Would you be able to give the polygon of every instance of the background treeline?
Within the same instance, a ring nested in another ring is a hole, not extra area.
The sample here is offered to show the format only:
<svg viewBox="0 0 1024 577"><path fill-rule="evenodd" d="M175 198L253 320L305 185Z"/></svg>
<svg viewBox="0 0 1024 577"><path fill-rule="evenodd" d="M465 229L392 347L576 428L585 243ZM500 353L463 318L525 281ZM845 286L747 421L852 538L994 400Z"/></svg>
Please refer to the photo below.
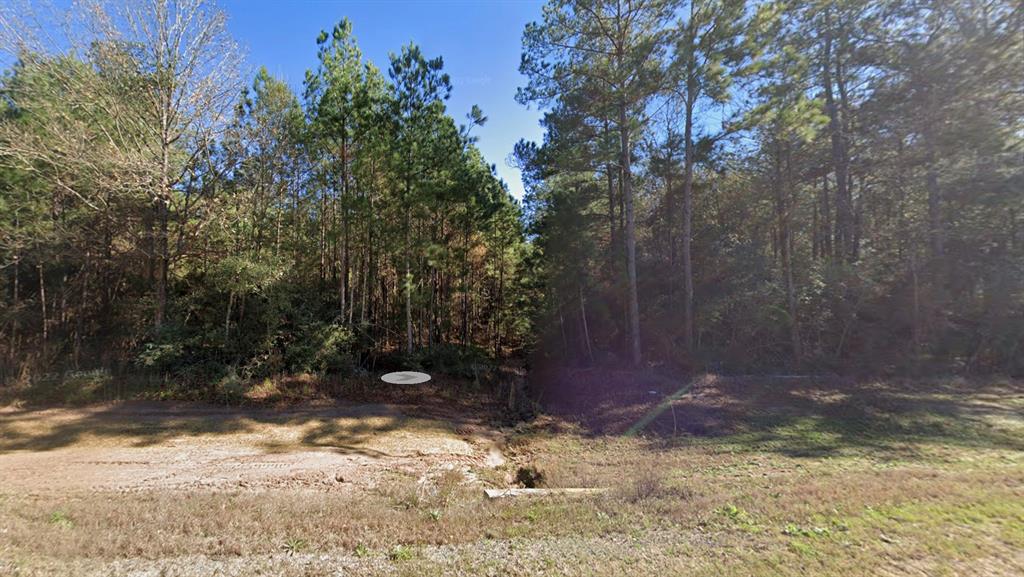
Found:
<svg viewBox="0 0 1024 577"><path fill-rule="evenodd" d="M1021 3L999 0L769 0L551 0L524 33L521 72L529 78L517 98L547 110L544 145L520 142L516 156L527 175L527 207L547 295L539 337L545 357L587 363L660 363L702 370L755 371L977 371L1024 374L1024 40Z"/></svg>
<svg viewBox="0 0 1024 577"><path fill-rule="evenodd" d="M252 80L241 79L237 46L225 31L225 15L203 0L79 3L59 37L52 20L35 29L29 16L11 10L3 20L5 49L16 57L0 85L0 262L3 286L0 320L1 377L8 381L69 369L154 370L192 382L211 382L230 374L245 378L300 372L338 373L372 365L380 352L405 355L405 366L429 363L465 367L485 356L521 347L528 327L519 311L528 289L519 271L528 255L519 208L475 147L471 129L487 120L475 106L460 126L444 107L452 88L440 58L429 58L411 43L392 55L384 73L362 57L347 19L314 40L319 66L307 72L301 96L262 69Z"/></svg>
<svg viewBox="0 0 1024 577"><path fill-rule="evenodd" d="M1002 0L917 1L551 0L523 36L521 103L542 106L547 133L543 144L519 142L514 159L523 170L528 195L522 212L474 146L473 128L486 120L475 106L460 124L444 108L452 87L440 61L404 46L381 71L362 57L346 20L316 39L318 61L298 94L264 71L245 79L221 12L204 0L79 2L63 28L21 9L2 12L2 50L13 57L0 85L0 274L4 283L0 325L1 376L6 382L71 369L147 370L197 383L299 372L342 373L375 365L380 354L400 354L402 366L471 368L482 358L530 349L539 363L652 366L711 371L1024 372L1024 7Z"/></svg>

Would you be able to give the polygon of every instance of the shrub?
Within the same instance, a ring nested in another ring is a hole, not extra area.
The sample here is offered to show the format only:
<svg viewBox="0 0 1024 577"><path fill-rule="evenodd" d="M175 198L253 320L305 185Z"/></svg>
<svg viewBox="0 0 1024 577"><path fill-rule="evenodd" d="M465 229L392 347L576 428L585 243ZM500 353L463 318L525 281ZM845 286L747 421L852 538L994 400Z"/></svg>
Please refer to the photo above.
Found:
<svg viewBox="0 0 1024 577"><path fill-rule="evenodd" d="M240 404L244 399L248 387L244 379L240 377L236 371L232 367L228 373L217 382L213 389L213 396L215 401L231 404Z"/></svg>
<svg viewBox="0 0 1024 577"><path fill-rule="evenodd" d="M492 368L493 363L484 350L477 346L464 347L454 344L441 344L413 352L402 359L403 363L410 368L426 370L466 378L472 378L477 381Z"/></svg>
<svg viewBox="0 0 1024 577"><path fill-rule="evenodd" d="M326 374L350 374L355 364L355 360L352 348L355 339L352 330L344 325L337 323L310 322L303 325L294 333L283 335L284 349L284 362L286 369L292 372L300 372Z"/></svg>

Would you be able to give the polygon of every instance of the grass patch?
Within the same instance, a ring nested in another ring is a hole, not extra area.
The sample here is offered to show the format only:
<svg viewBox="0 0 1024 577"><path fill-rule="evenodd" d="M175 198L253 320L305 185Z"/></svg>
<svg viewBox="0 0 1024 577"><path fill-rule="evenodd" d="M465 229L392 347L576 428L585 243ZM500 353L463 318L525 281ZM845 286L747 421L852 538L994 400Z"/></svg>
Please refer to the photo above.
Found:
<svg viewBox="0 0 1024 577"><path fill-rule="evenodd" d="M38 496L9 493L0 497L0 524L5 549L0 550L0 571L17 560L22 575L50 575L66 567L86 567L77 573L102 575L111 562L150 561L175 573L176 559L193 554L222 563L239 562L237 574L314 575L324 574L395 575L493 574L512 575L742 575L795 577L807 574L842 577L917 574L1019 574L1024 538L1024 452L1004 434L1023 431L1017 396L966 395L940 399L928 390L900 393L897 405L876 400L865 404L872 409L833 414L833 421L814 411L750 418L741 429L719 436L608 436L522 427L505 451L509 477L522 468L534 471L546 487L610 487L611 492L594 497L487 500L463 466L408 473L394 472L366 491L292 491L171 493L154 491L123 495L93 494ZM845 396L822 395L829 406L844 402ZM914 424L911 414L931 415Z"/></svg>
<svg viewBox="0 0 1024 577"><path fill-rule="evenodd" d="M416 555L415 550L410 547L402 545L396 545L388 554L388 558L393 561L407 561L413 559Z"/></svg>
<svg viewBox="0 0 1024 577"><path fill-rule="evenodd" d="M59 510L50 514L49 521L52 525L65 529L69 529L74 527L74 523L66 512Z"/></svg>
<svg viewBox="0 0 1024 577"><path fill-rule="evenodd" d="M284 544L280 546L282 550L289 555L293 555L304 552L308 549L309 545L306 540L297 538L291 538L286 540Z"/></svg>
<svg viewBox="0 0 1024 577"><path fill-rule="evenodd" d="M754 520L750 514L745 510L732 504L727 504L716 509L715 513L726 520L732 525L744 531L755 533L760 532L762 529Z"/></svg>

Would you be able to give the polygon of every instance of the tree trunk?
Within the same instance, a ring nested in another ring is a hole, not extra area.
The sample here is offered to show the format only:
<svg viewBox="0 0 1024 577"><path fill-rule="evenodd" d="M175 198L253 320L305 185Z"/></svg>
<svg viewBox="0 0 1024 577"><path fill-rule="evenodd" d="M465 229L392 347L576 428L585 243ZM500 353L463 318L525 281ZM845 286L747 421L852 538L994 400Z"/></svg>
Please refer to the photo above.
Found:
<svg viewBox="0 0 1024 577"><path fill-rule="evenodd" d="M561 305L559 305L559 325L562 338L563 346L563 356L568 357L569 351L568 340L565 329L564 316L561 309Z"/></svg>
<svg viewBox="0 0 1024 577"><path fill-rule="evenodd" d="M831 145L832 166L836 176L836 191L835 254L837 262L845 262L851 253L853 208L848 185L848 165L844 126L839 107L835 100L831 68L833 60L831 21L827 18L824 42L823 82L826 110L829 117L829 126Z"/></svg>
<svg viewBox="0 0 1024 577"><path fill-rule="evenodd" d="M224 337L225 347L227 347L229 342L230 326L230 321L232 309L233 304L235 295L234 290L229 293L229 300L227 304L225 316L224 333Z"/></svg>
<svg viewBox="0 0 1024 577"><path fill-rule="evenodd" d="M156 225L157 229L156 242L157 263L156 278L156 308L154 324L157 329L161 328L166 314L169 261L168 231L169 219L169 204L171 196L170 163L170 154L173 141L171 134L171 108L173 103L174 89L173 85L164 86L162 78L159 88L160 124L160 180L156 203ZM158 63L158 73L170 73L172 83L175 70L167 70L162 63Z"/></svg>
<svg viewBox="0 0 1024 577"><path fill-rule="evenodd" d="M342 320L346 315L347 300L349 289L349 270L350 266L349 255L349 229L348 206L348 183L347 160L347 144L345 136L345 125L342 121L342 156L341 160L342 182L342 197L341 201L343 238L341 279L340 290L340 311Z"/></svg>
<svg viewBox="0 0 1024 577"><path fill-rule="evenodd" d="M463 349L469 346L469 313L470 291L469 285L470 249L471 215L467 205L467 212L463 235L464 250L461 275L462 279L461 342Z"/></svg>
<svg viewBox="0 0 1024 577"><path fill-rule="evenodd" d="M788 188L793 186L791 173L790 152L788 144L783 152L783 145L776 143L775 176L776 207L778 222L778 242L781 252L781 261L784 280L789 320L791 347L795 367L800 367L802 353L796 294L793 276L792 263L792 244L790 229L790 207L787 201ZM785 178L781 166L784 161L786 165Z"/></svg>
<svg viewBox="0 0 1024 577"><path fill-rule="evenodd" d="M681 253L683 273L683 337L684 347L688 355L692 355L694 351L694 295L692 253L693 178L694 165L693 126L693 116L695 100L693 92L695 84L691 78L688 82L685 107L684 134L684 170L682 204L682 234Z"/></svg>
<svg viewBox="0 0 1024 577"><path fill-rule="evenodd" d="M163 121L164 140L161 144L161 178L160 189L156 203L156 225L157 229L156 242L157 261L156 265L156 307L154 325L157 329L161 328L166 314L169 259L168 233L169 217L170 170L169 161L170 145L167 134L169 129L167 125L168 121L165 114Z"/></svg>
<svg viewBox="0 0 1024 577"><path fill-rule="evenodd" d="M495 329L495 356L500 358L502 341L501 339L502 319L502 310L504 303L504 288L505 266L505 247L503 242L500 247L499 266L499 277L497 295Z"/></svg>
<svg viewBox="0 0 1024 577"><path fill-rule="evenodd" d="M669 261L671 270L675 271L678 265L679 255L678 238L675 232L676 213L678 209L673 180L673 168L670 161L666 178L666 209L667 233L669 249ZM674 293L677 287L675 282L670 283L670 292Z"/></svg>
<svg viewBox="0 0 1024 577"><path fill-rule="evenodd" d="M617 243L616 226L616 207L615 182L614 175L615 167L613 162L610 161L605 164L605 168L608 188L607 190L608 206L609 240L610 252L614 263ZM602 137L606 138L610 133L609 121L606 118L603 122L603 128Z"/></svg>
<svg viewBox="0 0 1024 577"><path fill-rule="evenodd" d="M608 191L608 202L609 238L610 250L613 260L617 260L616 255L618 245L616 231L616 210L615 187L615 182L613 173L614 167L612 163L608 163L606 169L607 173Z"/></svg>
<svg viewBox="0 0 1024 577"><path fill-rule="evenodd" d="M811 261L817 261L819 257L820 245L820 239L819 235L820 229L819 204L814 201L812 209L812 250Z"/></svg>
<svg viewBox="0 0 1024 577"><path fill-rule="evenodd" d="M79 370L84 327L84 313L89 296L89 274L91 263L91 252L87 250L85 256L85 262L82 268L81 275L81 290L78 310L75 315L75 326L73 344L73 364L76 370Z"/></svg>
<svg viewBox="0 0 1024 577"><path fill-rule="evenodd" d="M694 167L693 118L697 97L698 86L696 73L696 37L692 24L695 19L696 4L691 1L689 8L690 26L688 26L686 42L689 48L686 63L685 77L686 83L684 119L684 169L682 211L682 254L684 295L683 296L683 335L684 347L688 356L692 358L694 350L694 297L692 251L693 178Z"/></svg>
<svg viewBox="0 0 1024 577"><path fill-rule="evenodd" d="M14 313L12 316L9 353L12 367L16 357L15 351L18 350L18 341L20 297L20 246L15 241L13 259L13 263L12 309ZM15 211L14 227L15 225L15 236L17 239L20 226L20 219Z"/></svg>
<svg viewBox="0 0 1024 577"><path fill-rule="evenodd" d="M319 249L320 255L319 272L319 279L322 286L327 277L327 238L326 231L327 221L326 217L327 211L327 194L326 190L321 193L320 206L321 204L318 222L319 234Z"/></svg>
<svg viewBox="0 0 1024 577"><path fill-rule="evenodd" d="M168 222L168 207L166 198L158 200L158 236L157 240L158 250L157 275L157 308L155 322L157 328L161 327L165 318L167 305L167 291L169 267Z"/></svg>
<svg viewBox="0 0 1024 577"><path fill-rule="evenodd" d="M928 237L933 259L939 259L944 254L944 245L943 226L941 214L942 193L938 182L937 161L933 134L932 129L925 129L926 160L926 185L928 208Z"/></svg>
<svg viewBox="0 0 1024 577"><path fill-rule="evenodd" d="M623 190L625 214L625 240L628 286L629 320L629 332L631 359L634 366L640 366L642 360L641 351L639 317L636 260L636 248L634 202L631 181L630 138L626 107L625 103L621 102L619 106L619 126L622 166Z"/></svg>
<svg viewBox="0 0 1024 577"><path fill-rule="evenodd" d="M278 188L278 195L276 199L277 207L275 218L275 232L274 253L275 257L279 256L280 252L282 222L285 206L285 202L283 198L286 193L282 189Z"/></svg>
<svg viewBox="0 0 1024 577"><path fill-rule="evenodd" d="M360 322L365 325L368 321L372 327L374 323L374 311L376 310L372 293L373 289L370 279L377 275L377 251L374 246L374 239L373 232L375 224L371 216L366 222L366 230L367 270L363 280L363 303L361 307ZM369 214L374 215L372 191L367 193ZM371 338L375 338L371 328Z"/></svg>
<svg viewBox="0 0 1024 577"><path fill-rule="evenodd" d="M48 313L47 309L45 284L44 269L43 264L38 264L37 268L39 284L39 293L42 321L41 326L41 330L44 348L45 349L48 338L48 323L47 319Z"/></svg>
<svg viewBox="0 0 1024 577"><path fill-rule="evenodd" d="M405 231L405 277L403 282L405 290L406 343L406 352L411 354L414 348L413 337L412 302L411 298L412 284L412 280L410 256L411 249L410 242L411 210L408 204L409 202L410 186L407 180L406 184Z"/></svg>
<svg viewBox="0 0 1024 577"><path fill-rule="evenodd" d="M827 174L823 176L820 197L821 225L819 236L822 244L819 256L826 259L833 258L833 233L831 211L832 213L829 189L829 179Z"/></svg>
<svg viewBox="0 0 1024 577"><path fill-rule="evenodd" d="M586 313L583 285L579 284L579 296L581 320L582 335L587 356L590 363L593 363L594 359Z"/></svg>
<svg viewBox="0 0 1024 577"><path fill-rule="evenodd" d="M912 286L912 341L915 360L920 352L923 339L922 321L918 272L917 263L915 253L913 248L909 249Z"/></svg>

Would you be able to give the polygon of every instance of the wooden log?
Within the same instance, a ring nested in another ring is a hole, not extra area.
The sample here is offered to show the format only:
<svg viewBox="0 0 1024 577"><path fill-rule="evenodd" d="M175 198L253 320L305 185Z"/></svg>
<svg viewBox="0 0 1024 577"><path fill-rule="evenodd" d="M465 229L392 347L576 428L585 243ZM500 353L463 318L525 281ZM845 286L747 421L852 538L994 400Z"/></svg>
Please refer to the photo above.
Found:
<svg viewBox="0 0 1024 577"><path fill-rule="evenodd" d="M580 496L601 494L606 492L610 489L604 488L553 488L549 489L537 488L510 488L506 489L485 489L485 493L488 498L493 499L511 497L534 496L555 496L559 495L574 496Z"/></svg>

